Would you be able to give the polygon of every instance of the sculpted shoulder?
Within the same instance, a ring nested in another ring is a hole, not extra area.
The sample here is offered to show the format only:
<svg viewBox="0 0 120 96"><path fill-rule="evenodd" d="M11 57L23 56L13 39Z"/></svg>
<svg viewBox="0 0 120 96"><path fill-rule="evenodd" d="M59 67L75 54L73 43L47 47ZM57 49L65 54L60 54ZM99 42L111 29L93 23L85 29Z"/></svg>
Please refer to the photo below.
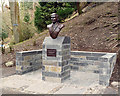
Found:
<svg viewBox="0 0 120 96"><path fill-rule="evenodd" d="M60 24L60 27L61 29L66 26L64 24Z"/></svg>
<svg viewBox="0 0 120 96"><path fill-rule="evenodd" d="M52 27L52 23L48 25L47 24L47 28L48 28Z"/></svg>

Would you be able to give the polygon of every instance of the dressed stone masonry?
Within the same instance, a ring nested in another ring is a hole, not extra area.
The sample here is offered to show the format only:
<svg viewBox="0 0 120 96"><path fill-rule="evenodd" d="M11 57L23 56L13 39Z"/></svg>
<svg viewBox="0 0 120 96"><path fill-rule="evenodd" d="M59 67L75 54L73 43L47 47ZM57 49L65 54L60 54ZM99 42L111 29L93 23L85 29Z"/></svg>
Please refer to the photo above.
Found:
<svg viewBox="0 0 120 96"><path fill-rule="evenodd" d="M16 73L19 74L27 73L28 72L33 71L42 67L42 79L46 81L61 82L70 77L70 70L75 70L88 73L88 72L92 72L93 73L98 74L99 78L98 78L100 86L101 85L109 86L109 81L113 71L114 67L114 66L116 63L116 58L117 54L115 53L96 52L78 51L71 51L70 53L70 38L68 37L58 37L58 39L52 39L52 42L50 37L46 37L43 44L43 50L37 50L27 51L17 52L16 55ZM70 56L71 53L71 58ZM43 61L42 59L43 57Z"/></svg>
<svg viewBox="0 0 120 96"><path fill-rule="evenodd" d="M68 63L70 59L70 37L58 37L55 39L50 38L52 37L46 37L43 43L42 57L43 61L42 76L42 80L54 82L62 82L66 79L70 77L70 67Z"/></svg>
<svg viewBox="0 0 120 96"><path fill-rule="evenodd" d="M116 63L116 53L111 53L99 52L95 52L79 51L71 51L71 59L69 63L71 67L72 70L78 70L84 72L92 72L98 74L99 74L99 84L102 85L108 86L109 85L109 81L113 71L114 67L114 66Z"/></svg>
<svg viewBox="0 0 120 96"><path fill-rule="evenodd" d="M36 70L42 67L42 50L30 50L32 51L27 51L17 52L16 55L16 73L18 74L22 74L32 71Z"/></svg>

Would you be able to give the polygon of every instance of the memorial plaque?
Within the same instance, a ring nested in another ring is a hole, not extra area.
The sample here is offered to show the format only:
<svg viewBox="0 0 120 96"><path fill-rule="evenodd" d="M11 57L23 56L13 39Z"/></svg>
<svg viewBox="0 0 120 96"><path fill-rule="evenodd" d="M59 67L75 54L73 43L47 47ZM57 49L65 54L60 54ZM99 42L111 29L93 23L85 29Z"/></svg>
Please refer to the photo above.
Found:
<svg viewBox="0 0 120 96"><path fill-rule="evenodd" d="M47 49L47 56L54 57L56 57L56 49Z"/></svg>

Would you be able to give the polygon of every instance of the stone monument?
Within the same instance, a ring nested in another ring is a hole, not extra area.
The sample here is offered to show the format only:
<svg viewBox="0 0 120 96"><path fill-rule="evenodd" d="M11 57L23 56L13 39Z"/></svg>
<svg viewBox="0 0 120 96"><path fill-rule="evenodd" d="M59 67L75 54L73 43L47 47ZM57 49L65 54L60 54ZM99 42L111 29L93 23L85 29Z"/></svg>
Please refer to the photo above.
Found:
<svg viewBox="0 0 120 96"><path fill-rule="evenodd" d="M64 26L64 25L59 23L58 20L58 15L55 13L54 12L51 16L52 22L52 24L48 25L50 37L46 37L44 40L43 45L42 58L43 62L42 75L42 80L54 82L58 82L60 83L64 81L65 80L70 77L70 67L68 61L69 63L70 57L70 37L58 37L58 35L61 30Z"/></svg>

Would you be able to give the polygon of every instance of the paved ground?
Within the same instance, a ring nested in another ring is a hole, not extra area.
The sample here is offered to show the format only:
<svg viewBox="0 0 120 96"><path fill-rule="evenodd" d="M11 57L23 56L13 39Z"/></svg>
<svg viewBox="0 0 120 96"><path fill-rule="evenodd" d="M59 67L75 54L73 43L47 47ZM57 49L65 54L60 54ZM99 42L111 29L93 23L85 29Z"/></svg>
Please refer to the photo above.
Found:
<svg viewBox="0 0 120 96"><path fill-rule="evenodd" d="M99 95L101 88L103 92L106 88L105 86L100 86L98 83L99 77L98 79L98 74L92 73L81 72L75 71L71 71L71 75L70 79L67 80L63 83L55 83L42 81L41 76L42 78L41 70L37 70L37 71L32 72L22 75L17 75L15 74L10 76L4 77L0 79L0 82L2 82L2 86L0 88L3 92L1 93L6 94L84 94L86 93L90 94L92 90L94 94L98 93ZM109 92L116 93L116 91L112 92L112 91ZM99 92L98 90L96 91L95 89L99 89ZM91 89L92 87L93 89Z"/></svg>

